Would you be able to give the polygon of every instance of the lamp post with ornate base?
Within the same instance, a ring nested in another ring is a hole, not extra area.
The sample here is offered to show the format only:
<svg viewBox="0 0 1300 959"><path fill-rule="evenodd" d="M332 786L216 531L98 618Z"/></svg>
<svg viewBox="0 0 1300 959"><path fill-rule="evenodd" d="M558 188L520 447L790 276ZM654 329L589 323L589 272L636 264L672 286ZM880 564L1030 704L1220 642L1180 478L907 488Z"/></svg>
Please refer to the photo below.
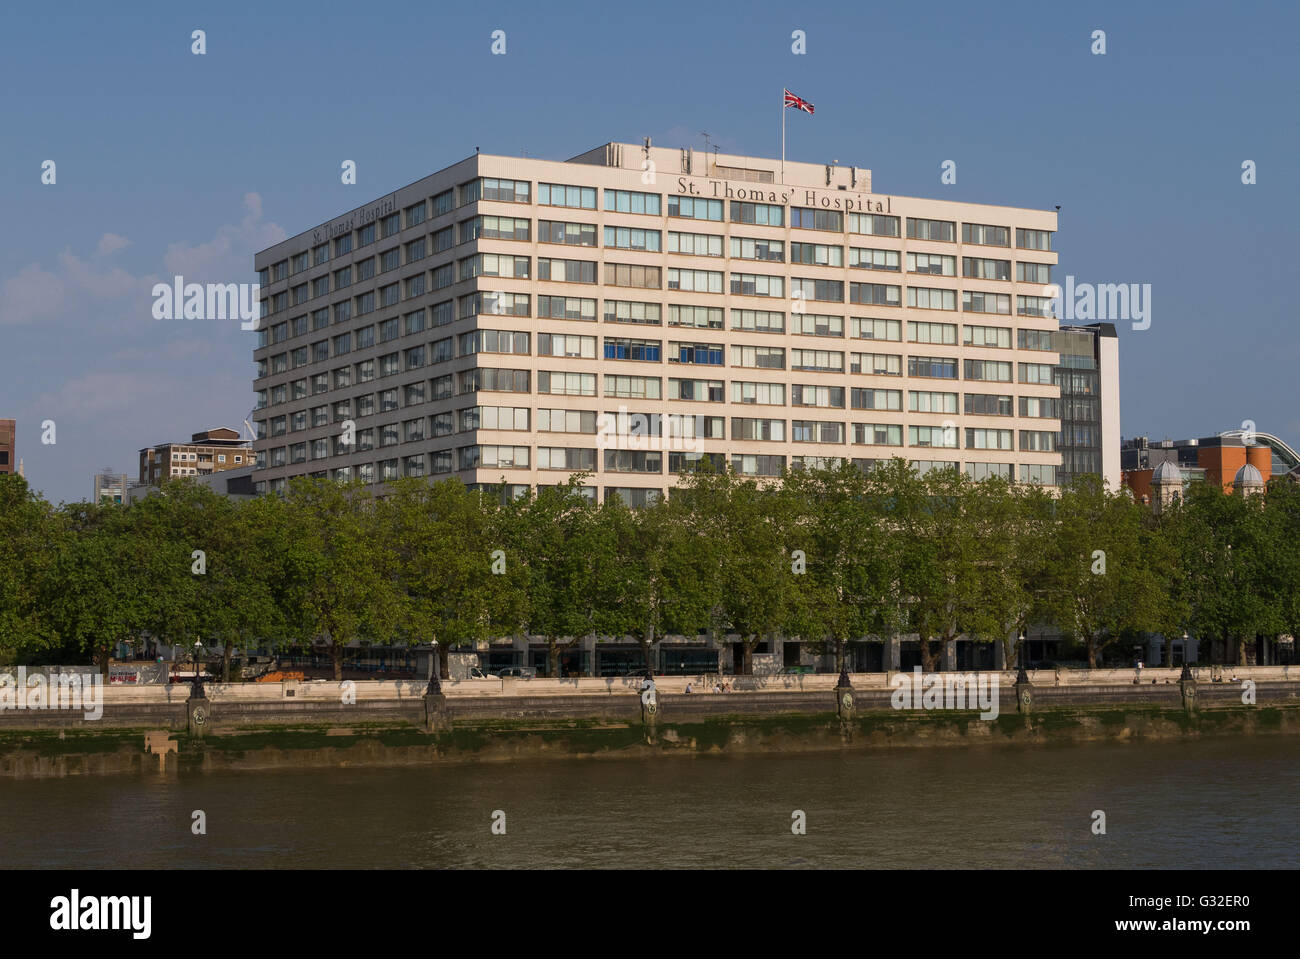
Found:
<svg viewBox="0 0 1300 959"><path fill-rule="evenodd" d="M450 719L446 697L443 692L439 675L438 648L435 644L430 656L429 681L423 697L425 712L425 731L432 732L450 728Z"/></svg>
<svg viewBox="0 0 1300 959"><path fill-rule="evenodd" d="M1017 658L1018 662L1018 671L1016 681L1014 685L1018 711L1022 713L1028 713L1033 705L1033 687L1027 674L1025 662L1025 637L1022 632L1018 638L1019 645Z"/></svg>
<svg viewBox="0 0 1300 959"><path fill-rule="evenodd" d="M202 736L209 722L211 715L210 702L206 696L199 670L198 658L201 647L200 640L194 643L193 660L194 676L191 686L190 695L186 703L188 733L197 738Z"/></svg>

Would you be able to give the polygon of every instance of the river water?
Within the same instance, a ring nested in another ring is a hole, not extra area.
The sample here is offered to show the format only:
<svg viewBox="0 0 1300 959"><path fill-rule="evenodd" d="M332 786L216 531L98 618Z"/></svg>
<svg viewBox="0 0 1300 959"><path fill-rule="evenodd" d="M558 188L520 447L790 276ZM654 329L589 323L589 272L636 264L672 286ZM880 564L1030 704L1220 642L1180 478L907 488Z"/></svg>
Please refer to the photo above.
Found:
<svg viewBox="0 0 1300 959"><path fill-rule="evenodd" d="M561 760L503 764L136 775L0 782L5 867L474 868L656 867L661 868L1221 868L1300 867L1300 736L1178 742L1011 747L885 749L790 755L666 757L649 760ZM190 832L194 810L206 813L206 836ZM1092 832L1096 809L1105 813L1105 836ZM792 833L795 810L804 813L806 835ZM494 813L504 813L505 835L493 834Z"/></svg>

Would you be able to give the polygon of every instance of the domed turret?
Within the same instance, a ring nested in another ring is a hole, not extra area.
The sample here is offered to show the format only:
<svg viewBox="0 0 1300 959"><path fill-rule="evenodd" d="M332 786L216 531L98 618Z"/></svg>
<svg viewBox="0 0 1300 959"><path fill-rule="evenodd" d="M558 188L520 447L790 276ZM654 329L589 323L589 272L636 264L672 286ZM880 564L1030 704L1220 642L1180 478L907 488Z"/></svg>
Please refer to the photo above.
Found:
<svg viewBox="0 0 1300 959"><path fill-rule="evenodd" d="M1248 462L1238 470L1233 481L1234 491L1249 495L1263 491L1265 487L1264 480L1258 468Z"/></svg>
<svg viewBox="0 0 1300 959"><path fill-rule="evenodd" d="M1166 461L1159 463L1153 473L1151 482L1152 492L1152 508L1158 514L1182 494L1183 486L1183 478L1181 469L1174 462Z"/></svg>

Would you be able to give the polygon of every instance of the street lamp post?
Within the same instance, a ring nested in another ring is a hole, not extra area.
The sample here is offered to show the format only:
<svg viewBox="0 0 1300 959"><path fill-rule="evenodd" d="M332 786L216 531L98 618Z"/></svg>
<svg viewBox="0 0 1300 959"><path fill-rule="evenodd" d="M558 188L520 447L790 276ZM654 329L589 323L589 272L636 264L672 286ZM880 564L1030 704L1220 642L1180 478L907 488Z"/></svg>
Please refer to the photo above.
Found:
<svg viewBox="0 0 1300 959"><path fill-rule="evenodd" d="M1022 631L1018 637L1018 672L1016 682L1018 684L1028 684L1029 680L1026 670L1025 657L1025 636Z"/></svg>
<svg viewBox="0 0 1300 959"><path fill-rule="evenodd" d="M198 659L201 648L201 641L197 639L194 645L193 660L194 676L191 693L191 697L197 699L205 698L205 692L198 668Z"/></svg>

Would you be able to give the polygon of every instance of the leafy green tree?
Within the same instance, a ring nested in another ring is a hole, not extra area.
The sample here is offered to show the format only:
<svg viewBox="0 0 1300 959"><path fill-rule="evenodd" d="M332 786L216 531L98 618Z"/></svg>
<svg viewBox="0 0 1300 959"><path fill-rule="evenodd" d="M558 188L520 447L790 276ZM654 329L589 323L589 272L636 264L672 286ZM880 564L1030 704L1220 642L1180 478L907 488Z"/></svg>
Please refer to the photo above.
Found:
<svg viewBox="0 0 1300 959"><path fill-rule="evenodd" d="M1061 492L1057 505L1056 535L1051 544L1047 606L1055 623L1084 641L1090 667L1096 667L1105 651L1129 634L1158 629L1162 619L1156 611L1167 595L1159 570L1153 568L1149 548L1153 537L1144 522L1145 508L1121 492L1108 492L1097 476L1081 476Z"/></svg>
<svg viewBox="0 0 1300 959"><path fill-rule="evenodd" d="M359 484L343 485L332 481L291 480L285 498L285 523L295 531L286 551L285 563L287 588L284 598L289 628L300 642L309 643L322 639L330 645L334 680L341 680L344 651L354 641L392 642L404 617L405 599L399 588L396 555L385 540L370 493Z"/></svg>
<svg viewBox="0 0 1300 959"><path fill-rule="evenodd" d="M51 580L57 555L63 548L66 529L53 509L29 488L23 476L0 474L0 661L14 659L58 646L59 638L45 602L56 589Z"/></svg>

